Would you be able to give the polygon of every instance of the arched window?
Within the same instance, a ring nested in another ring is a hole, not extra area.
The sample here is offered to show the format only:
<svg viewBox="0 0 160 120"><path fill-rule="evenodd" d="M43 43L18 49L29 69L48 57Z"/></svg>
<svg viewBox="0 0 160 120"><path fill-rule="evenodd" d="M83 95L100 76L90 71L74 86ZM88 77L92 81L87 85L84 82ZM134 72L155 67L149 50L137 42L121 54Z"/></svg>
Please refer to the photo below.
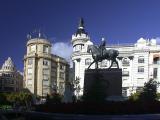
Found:
<svg viewBox="0 0 160 120"><path fill-rule="evenodd" d="M85 65L90 65L91 61L91 60L92 59L88 58L86 59L85 60Z"/></svg>
<svg viewBox="0 0 160 120"><path fill-rule="evenodd" d="M130 64L130 62L128 58L123 58L122 61L122 65L125 66L129 66Z"/></svg>

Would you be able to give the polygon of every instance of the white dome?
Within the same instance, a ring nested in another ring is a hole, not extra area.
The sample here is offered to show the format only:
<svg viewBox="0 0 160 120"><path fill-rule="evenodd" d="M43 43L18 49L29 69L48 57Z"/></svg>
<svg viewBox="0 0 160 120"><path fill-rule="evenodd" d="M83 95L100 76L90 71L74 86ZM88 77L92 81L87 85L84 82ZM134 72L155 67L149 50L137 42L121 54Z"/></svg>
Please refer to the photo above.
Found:
<svg viewBox="0 0 160 120"><path fill-rule="evenodd" d="M147 42L144 38L140 38L137 42L139 44L145 44Z"/></svg>
<svg viewBox="0 0 160 120"><path fill-rule="evenodd" d="M11 58L9 56L8 58L4 63L2 66L2 69L0 70L7 71L14 71L15 69L15 67L13 63Z"/></svg>

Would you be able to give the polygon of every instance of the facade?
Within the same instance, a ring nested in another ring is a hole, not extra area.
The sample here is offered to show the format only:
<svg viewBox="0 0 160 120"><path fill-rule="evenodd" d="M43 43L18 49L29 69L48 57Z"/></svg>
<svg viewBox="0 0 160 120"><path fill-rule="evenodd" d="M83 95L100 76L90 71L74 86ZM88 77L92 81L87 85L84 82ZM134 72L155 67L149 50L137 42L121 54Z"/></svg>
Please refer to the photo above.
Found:
<svg viewBox="0 0 160 120"><path fill-rule="evenodd" d="M43 36L39 33L37 34L39 35L29 35L28 38L29 39L27 43L27 52L25 56L24 57L24 75L25 87L29 89L30 91L36 95L43 97L44 97L48 94L50 94L54 92L57 92L61 94L64 94L65 86L65 81L69 80L68 79L68 70L69 66L66 60L58 56L51 54L51 50L52 44Z"/></svg>
<svg viewBox="0 0 160 120"><path fill-rule="evenodd" d="M17 92L23 89L23 77L19 71L17 71L15 67L13 62L12 61L10 57L4 62L4 64L2 66L1 70L0 68L0 92Z"/></svg>
<svg viewBox="0 0 160 120"><path fill-rule="evenodd" d="M106 44L106 49L115 49L119 51L119 55L117 59L119 66L122 70L122 92L123 96L129 96L137 91L141 90L144 85L145 82L152 78L159 82L160 80L160 58L159 60L160 54L160 45L157 44L155 39L147 40L141 38L134 44L110 45ZM80 86L81 90L79 94L81 95L83 94L84 78L84 70L88 68L89 64L93 61L91 53L88 53L87 50L88 45L93 45L88 35L85 31L84 24L83 20L81 19L76 33L72 35L72 38L71 42L73 46L73 52L71 57L72 59L75 72L75 80L77 76L78 77L80 78ZM100 68L106 68L110 66L110 61L105 60L98 64ZM95 64L93 64L90 69L91 69L95 68ZM157 91L160 91L159 87Z"/></svg>

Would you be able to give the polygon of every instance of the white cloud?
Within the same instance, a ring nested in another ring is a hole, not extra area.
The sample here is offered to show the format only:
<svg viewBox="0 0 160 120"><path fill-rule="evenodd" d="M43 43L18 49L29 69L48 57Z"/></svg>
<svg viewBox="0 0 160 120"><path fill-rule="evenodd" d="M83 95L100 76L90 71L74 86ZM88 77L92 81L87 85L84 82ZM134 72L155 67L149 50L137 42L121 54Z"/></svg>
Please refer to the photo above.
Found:
<svg viewBox="0 0 160 120"><path fill-rule="evenodd" d="M64 42L56 42L58 43L54 43L52 46L52 54L54 54L64 58L69 62L71 63L71 59L72 49L73 49L71 44Z"/></svg>

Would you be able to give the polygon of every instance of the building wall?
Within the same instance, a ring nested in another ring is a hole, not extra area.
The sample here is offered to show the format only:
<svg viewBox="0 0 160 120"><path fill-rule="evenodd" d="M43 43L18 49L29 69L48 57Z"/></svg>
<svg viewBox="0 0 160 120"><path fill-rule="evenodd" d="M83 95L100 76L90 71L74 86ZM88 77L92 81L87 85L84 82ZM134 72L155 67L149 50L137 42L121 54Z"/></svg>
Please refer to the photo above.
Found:
<svg viewBox="0 0 160 120"><path fill-rule="evenodd" d="M59 92L60 94L64 94L65 84L65 82L68 78L65 77L68 71L64 70L67 69L64 67L69 67L68 63L62 58L58 56L54 55L51 54L51 43L47 40L43 38L37 37L38 38L29 39L29 41L27 43L27 52L25 56L24 57L24 75L25 87L29 89L30 91L36 95L44 97L48 94L50 94L54 92ZM62 81L60 78L60 73L62 73L63 72L64 77ZM61 69L60 70L61 63L64 68L64 69L62 72ZM59 90L60 86L64 87L62 91L60 92ZM31 65L29 65L29 63L31 59L33 60Z"/></svg>
<svg viewBox="0 0 160 120"><path fill-rule="evenodd" d="M15 67L13 62L12 61L10 57L9 57L2 66L2 68L0 70L0 92L17 92L22 90L23 88L23 77L19 71L17 71Z"/></svg>

